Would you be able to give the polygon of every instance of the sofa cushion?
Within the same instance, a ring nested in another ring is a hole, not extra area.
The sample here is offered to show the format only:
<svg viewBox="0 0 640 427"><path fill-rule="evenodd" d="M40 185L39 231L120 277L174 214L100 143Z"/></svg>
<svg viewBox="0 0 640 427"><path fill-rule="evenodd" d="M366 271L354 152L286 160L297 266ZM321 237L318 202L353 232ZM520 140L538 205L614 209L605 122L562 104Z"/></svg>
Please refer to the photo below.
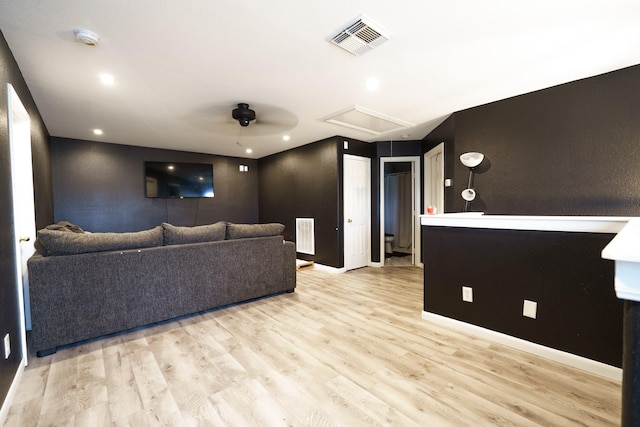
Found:
<svg viewBox="0 0 640 427"><path fill-rule="evenodd" d="M44 228L47 230L53 230L63 232L84 233L84 230L80 227L67 221L60 221L57 223L48 225ZM35 249L42 254L46 254L46 249L42 245L41 239L36 239L34 243Z"/></svg>
<svg viewBox="0 0 640 427"><path fill-rule="evenodd" d="M226 222L221 221L214 224L189 227L177 226L167 223L162 223L164 239L164 245L187 244L214 241L225 240L226 230Z"/></svg>
<svg viewBox="0 0 640 427"><path fill-rule="evenodd" d="M226 235L226 239L237 239L257 237L262 237L275 236L279 235L284 231L285 227L283 224L277 223L255 224L239 224L227 223Z"/></svg>
<svg viewBox="0 0 640 427"><path fill-rule="evenodd" d="M163 242L163 229L160 225L152 229L138 232L114 233L80 233L43 229L38 231L39 250L44 256L67 255L95 252L133 249L162 246Z"/></svg>

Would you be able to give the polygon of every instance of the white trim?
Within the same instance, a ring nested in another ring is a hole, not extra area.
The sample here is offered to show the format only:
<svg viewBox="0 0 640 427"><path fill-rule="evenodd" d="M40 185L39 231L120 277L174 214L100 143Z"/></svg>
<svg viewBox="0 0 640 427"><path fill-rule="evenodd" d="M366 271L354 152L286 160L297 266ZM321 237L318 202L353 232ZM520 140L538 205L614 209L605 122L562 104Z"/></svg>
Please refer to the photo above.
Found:
<svg viewBox="0 0 640 427"><path fill-rule="evenodd" d="M25 296L25 287L23 281L23 263L27 263L22 250L22 245L17 223L14 218L15 252L15 278L17 287L22 356L26 366L28 352L26 336L27 329L31 329L30 303L27 288L27 293ZM7 83L8 102L7 109L8 118L9 141L11 156L11 166L12 188L14 192L23 190L16 185L16 160L15 162L16 127L15 116L19 116L22 125L26 124L29 132L29 148L31 143L30 128L30 118L27 111L14 88L10 83ZM35 217L34 215L30 239L35 242ZM13 214L15 218L15 214L16 199L14 194L12 199L14 206ZM34 191L33 182L31 182L30 191L33 196ZM31 153L31 147L28 152Z"/></svg>
<svg viewBox="0 0 640 427"><path fill-rule="evenodd" d="M570 353L548 347L478 326L432 313L423 311L422 316L424 320L430 321L446 327L504 345L547 359L569 366L589 372L614 381L622 382L622 369L600 362Z"/></svg>
<svg viewBox="0 0 640 427"><path fill-rule="evenodd" d="M334 274L341 274L347 272L347 269L343 267L344 268L337 268L329 266L328 266L314 262L313 266L313 270L314 269Z"/></svg>
<svg viewBox="0 0 640 427"><path fill-rule="evenodd" d="M17 392L18 386L21 381L24 370L27 363L25 358L23 357L9 389L6 397L0 409L0 426L4 425L14 398Z"/></svg>
<svg viewBox="0 0 640 427"><path fill-rule="evenodd" d="M629 217L605 217L583 216L520 216L498 215L484 215L480 213L475 212L466 214L421 215L421 225L473 228L524 230L549 231L576 232L603 233L618 233L630 219Z"/></svg>
<svg viewBox="0 0 640 427"><path fill-rule="evenodd" d="M379 207L380 215L380 263L384 266L385 247L384 236L385 238L384 221L384 166L386 163L403 162L407 162L412 164L412 184L413 192L412 209L414 217L413 226L412 247L413 245L412 264L423 268L421 261L421 244L420 209L421 204L420 179L421 174L420 163L420 156L407 156L405 157L381 157L379 173L380 181L380 203Z"/></svg>

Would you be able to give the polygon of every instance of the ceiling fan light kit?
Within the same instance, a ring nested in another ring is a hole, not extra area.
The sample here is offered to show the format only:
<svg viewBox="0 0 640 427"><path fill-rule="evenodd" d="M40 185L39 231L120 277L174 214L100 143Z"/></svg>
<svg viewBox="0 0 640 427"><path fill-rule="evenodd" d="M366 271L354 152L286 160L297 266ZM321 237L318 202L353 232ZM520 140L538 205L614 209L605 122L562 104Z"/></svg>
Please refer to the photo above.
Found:
<svg viewBox="0 0 640 427"><path fill-rule="evenodd" d="M251 121L255 120L256 116L255 111L249 108L249 104L245 103L238 103L236 108L232 111L232 118L238 121L240 125L244 127L248 126Z"/></svg>

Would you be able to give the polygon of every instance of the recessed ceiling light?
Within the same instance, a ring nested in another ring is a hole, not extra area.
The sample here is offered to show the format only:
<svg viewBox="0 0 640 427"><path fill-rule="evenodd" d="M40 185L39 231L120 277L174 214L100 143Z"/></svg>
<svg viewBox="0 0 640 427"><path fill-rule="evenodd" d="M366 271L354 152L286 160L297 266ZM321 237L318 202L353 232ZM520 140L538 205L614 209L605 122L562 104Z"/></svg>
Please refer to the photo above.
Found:
<svg viewBox="0 0 640 427"><path fill-rule="evenodd" d="M378 79L374 78L371 78L366 81L366 86L367 90L372 91L374 91L378 89L380 85L380 83Z"/></svg>
<svg viewBox="0 0 640 427"><path fill-rule="evenodd" d="M284 135L283 138L284 141L288 141L290 140L290 136L288 135Z"/></svg>
<svg viewBox="0 0 640 427"><path fill-rule="evenodd" d="M104 73L99 75L101 83L105 85L112 86L115 84L115 79L112 75Z"/></svg>
<svg viewBox="0 0 640 427"><path fill-rule="evenodd" d="M247 154L251 154L253 151L252 149L248 148L245 150Z"/></svg>
<svg viewBox="0 0 640 427"><path fill-rule="evenodd" d="M93 132L96 135L103 135L103 131L100 129L94 129Z"/></svg>

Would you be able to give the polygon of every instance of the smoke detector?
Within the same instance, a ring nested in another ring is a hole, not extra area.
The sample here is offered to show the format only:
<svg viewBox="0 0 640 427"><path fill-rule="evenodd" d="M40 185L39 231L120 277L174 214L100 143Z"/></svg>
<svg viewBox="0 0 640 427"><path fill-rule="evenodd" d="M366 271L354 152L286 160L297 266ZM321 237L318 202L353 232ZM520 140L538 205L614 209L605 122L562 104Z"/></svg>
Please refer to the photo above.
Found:
<svg viewBox="0 0 640 427"><path fill-rule="evenodd" d="M359 56L378 46L384 42L390 39L391 35L383 28L368 17L361 15L336 34L328 38L329 41L355 55Z"/></svg>
<svg viewBox="0 0 640 427"><path fill-rule="evenodd" d="M89 46L97 46L99 43L99 36L95 33L89 30L83 29L75 29L74 32L76 40Z"/></svg>

